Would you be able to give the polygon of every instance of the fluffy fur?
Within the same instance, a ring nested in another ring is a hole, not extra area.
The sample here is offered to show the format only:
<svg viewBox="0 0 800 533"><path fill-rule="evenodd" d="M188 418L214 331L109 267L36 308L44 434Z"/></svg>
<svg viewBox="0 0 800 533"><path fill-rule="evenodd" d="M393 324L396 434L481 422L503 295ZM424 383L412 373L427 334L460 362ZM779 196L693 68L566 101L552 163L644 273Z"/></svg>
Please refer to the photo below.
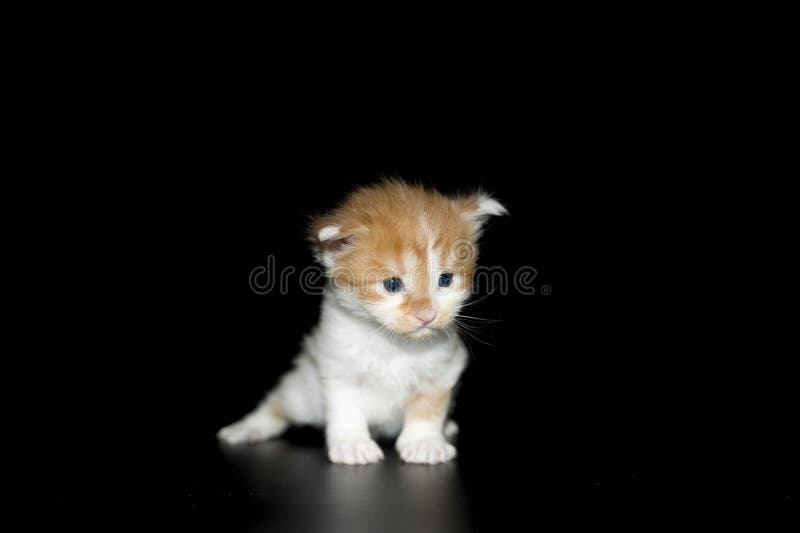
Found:
<svg viewBox="0 0 800 533"><path fill-rule="evenodd" d="M219 439L232 444L259 441L279 435L291 424L325 427L329 458L335 463L366 464L380 461L384 454L372 437L397 437L396 447L403 461L434 464L452 460L457 449L445 439L456 431L455 423L447 420L453 390L466 364L467 350L452 329L454 319L470 294L471 279L476 266L478 239L487 216L505 214L504 206L484 193L454 198L398 180L390 180L356 190L336 210L313 221L310 232L316 257L325 268L330 282L323 298L320 322L306 338L293 368L250 415L218 432ZM384 279L402 279L403 289L396 294L385 290ZM452 284L446 288L438 285L442 273L452 274Z"/></svg>

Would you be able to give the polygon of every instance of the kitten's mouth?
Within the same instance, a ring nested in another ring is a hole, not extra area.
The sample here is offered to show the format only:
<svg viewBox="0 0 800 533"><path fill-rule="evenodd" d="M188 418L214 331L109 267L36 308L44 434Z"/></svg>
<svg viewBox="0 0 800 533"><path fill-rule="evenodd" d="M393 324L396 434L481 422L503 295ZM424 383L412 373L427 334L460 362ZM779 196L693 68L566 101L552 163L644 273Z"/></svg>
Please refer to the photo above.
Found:
<svg viewBox="0 0 800 533"><path fill-rule="evenodd" d="M437 328L429 324L428 325L424 325L410 332L410 335L417 338L429 335L439 330Z"/></svg>

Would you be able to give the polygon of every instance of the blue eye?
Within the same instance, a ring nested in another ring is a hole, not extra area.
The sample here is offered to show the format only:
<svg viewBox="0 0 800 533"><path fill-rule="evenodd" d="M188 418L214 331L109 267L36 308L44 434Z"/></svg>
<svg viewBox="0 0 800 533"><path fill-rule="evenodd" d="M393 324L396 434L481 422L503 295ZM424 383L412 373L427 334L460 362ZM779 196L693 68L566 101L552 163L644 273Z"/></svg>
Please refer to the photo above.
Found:
<svg viewBox="0 0 800 533"><path fill-rule="evenodd" d="M453 276L451 273L444 273L440 275L438 285L439 283L439 287L448 287L450 286L452 282Z"/></svg>
<svg viewBox="0 0 800 533"><path fill-rule="evenodd" d="M398 278L392 278L390 279L384 280L384 286L387 291L391 293L395 293L399 292L403 289L403 285L402 281Z"/></svg>

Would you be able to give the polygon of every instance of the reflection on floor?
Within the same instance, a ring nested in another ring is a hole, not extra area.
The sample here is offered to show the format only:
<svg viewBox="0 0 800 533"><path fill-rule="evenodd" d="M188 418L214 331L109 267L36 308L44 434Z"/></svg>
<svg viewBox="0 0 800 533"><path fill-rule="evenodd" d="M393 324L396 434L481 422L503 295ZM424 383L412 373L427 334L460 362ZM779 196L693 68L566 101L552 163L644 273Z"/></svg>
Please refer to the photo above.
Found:
<svg viewBox="0 0 800 533"><path fill-rule="evenodd" d="M220 446L223 455L263 504L264 518L251 525L254 531L298 532L305 531L348 533L398 532L433 533L463 532L467 530L465 502L460 489L457 463L432 466L402 464L389 449L385 461L377 465L363 466L343 466L329 463L322 448L298 446L280 439L252 446L238 447Z"/></svg>

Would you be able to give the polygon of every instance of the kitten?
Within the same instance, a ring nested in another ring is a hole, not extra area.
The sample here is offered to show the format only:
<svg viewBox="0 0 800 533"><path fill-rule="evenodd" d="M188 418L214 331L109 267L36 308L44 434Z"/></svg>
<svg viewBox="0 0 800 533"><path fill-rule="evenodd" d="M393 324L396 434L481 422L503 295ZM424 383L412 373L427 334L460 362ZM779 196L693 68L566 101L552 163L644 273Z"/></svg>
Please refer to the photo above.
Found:
<svg viewBox="0 0 800 533"><path fill-rule="evenodd" d="M471 292L471 279L476 266L476 242L487 216L507 213L500 203L484 193L452 198L438 192L397 180L387 180L355 191L335 210L312 221L311 236L317 260L324 266L328 279L319 323L305 339L294 366L254 411L218 432L219 439L231 444L260 441L279 435L291 424L325 427L329 459L335 463L364 464L379 462L384 454L372 437L395 437L398 454L405 462L436 464L452 460L457 449L446 439L458 431L455 423L447 419L452 392L467 362L467 350L453 330L453 321Z"/></svg>

